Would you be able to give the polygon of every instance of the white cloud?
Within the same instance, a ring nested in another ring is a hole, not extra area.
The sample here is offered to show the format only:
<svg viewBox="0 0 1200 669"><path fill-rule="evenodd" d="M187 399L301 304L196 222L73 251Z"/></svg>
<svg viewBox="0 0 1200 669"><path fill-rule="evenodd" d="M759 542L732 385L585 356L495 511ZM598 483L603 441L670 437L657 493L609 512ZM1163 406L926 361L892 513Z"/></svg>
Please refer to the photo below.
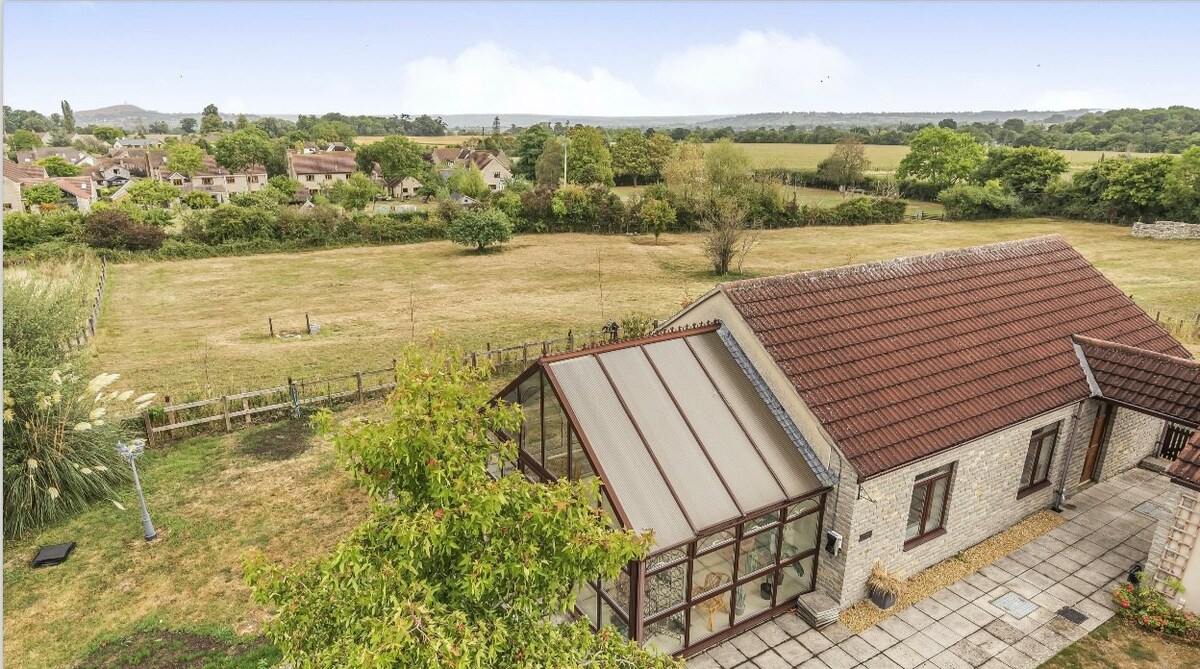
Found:
<svg viewBox="0 0 1200 669"><path fill-rule="evenodd" d="M494 110L503 112L592 115L617 115L662 113L657 105L637 90L635 86L614 76L603 67L592 67L585 75L551 65L525 61L513 52L490 42L482 42L466 49L450 60L438 57L426 57L406 64L402 69L398 92L404 109L436 110L440 114L475 113Z"/></svg>
<svg viewBox="0 0 1200 669"><path fill-rule="evenodd" d="M853 63L839 50L813 36L796 38L777 32L742 31L732 43L698 45L662 60L656 69L655 80L662 93L678 106L692 113L714 113L760 111L810 110L827 108L845 91L854 71Z"/></svg>
<svg viewBox="0 0 1200 669"><path fill-rule="evenodd" d="M440 114L475 113L486 110L516 113L536 113L595 116L622 115L708 114L831 108L846 90L855 68L839 50L812 36L796 38L777 32L744 31L728 43L697 45L667 56L648 71L644 88L640 89L633 81L620 78L601 66L594 66L581 73L546 63L534 62L492 42L482 42L465 49L451 59L431 55L403 65L396 93L404 109L436 110Z"/></svg>

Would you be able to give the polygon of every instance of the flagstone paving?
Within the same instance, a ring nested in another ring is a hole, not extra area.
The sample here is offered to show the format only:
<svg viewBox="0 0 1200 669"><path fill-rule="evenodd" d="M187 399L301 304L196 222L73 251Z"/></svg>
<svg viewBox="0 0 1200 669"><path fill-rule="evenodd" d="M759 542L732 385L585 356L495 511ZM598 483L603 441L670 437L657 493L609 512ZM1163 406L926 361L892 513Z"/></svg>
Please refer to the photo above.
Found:
<svg viewBox="0 0 1200 669"><path fill-rule="evenodd" d="M1109 593L1126 579L1128 568L1146 559L1156 522L1155 515L1165 512L1157 503L1168 484L1164 476L1135 468L1071 497L1063 513L1066 523L1025 546L857 635L838 623L819 631L808 626L793 611L752 629L687 661L688 669L771 669L789 667L814 669L1033 669L1115 615ZM996 606L998 598L1013 592L1029 602L1017 617ZM1084 616L1078 624L1059 614L1066 608Z"/></svg>

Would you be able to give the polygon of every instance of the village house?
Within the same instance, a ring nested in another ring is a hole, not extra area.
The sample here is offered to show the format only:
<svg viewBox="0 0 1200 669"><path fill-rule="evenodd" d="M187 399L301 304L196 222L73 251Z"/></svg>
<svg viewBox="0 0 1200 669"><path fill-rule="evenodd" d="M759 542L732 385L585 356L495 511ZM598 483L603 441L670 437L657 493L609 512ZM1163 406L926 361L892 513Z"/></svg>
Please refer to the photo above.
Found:
<svg viewBox="0 0 1200 669"><path fill-rule="evenodd" d="M22 196L22 184L28 182L42 182L48 177L45 168L35 165L22 165L3 157L3 211L25 212L24 202Z"/></svg>
<svg viewBox="0 0 1200 669"><path fill-rule="evenodd" d="M356 170L355 153L351 151L336 151L310 154L298 153L288 153L287 159L288 167L288 177L299 182L301 186L315 192L332 186L334 182L347 180Z"/></svg>
<svg viewBox="0 0 1200 669"><path fill-rule="evenodd" d="M142 138L124 137L116 139L113 143L113 149L119 150L122 149L154 149L164 147L164 142L158 139L150 138Z"/></svg>
<svg viewBox="0 0 1200 669"><path fill-rule="evenodd" d="M97 159L87 152L71 147L39 147L33 149L16 152L16 162L23 165L33 164L42 159L53 156L57 156L74 165L83 166L91 166L96 164Z"/></svg>
<svg viewBox="0 0 1200 669"><path fill-rule="evenodd" d="M61 195L57 206L72 208L87 214L99 199L96 183L87 175L74 177L50 177L45 179L25 181L21 183L22 190L44 183L52 183L59 187ZM35 205L35 210L39 209Z"/></svg>
<svg viewBox="0 0 1200 669"><path fill-rule="evenodd" d="M169 183L181 188L185 192L197 191L210 194L219 203L227 203L231 195L248 193L264 189L268 182L268 173L263 165L251 165L237 171L232 171L217 164L213 156L205 155L203 168L189 178L186 174L169 170L164 164L158 169L156 178L162 182Z"/></svg>
<svg viewBox="0 0 1200 669"><path fill-rule="evenodd" d="M90 175L97 185L104 188L113 187L120 187L137 178L144 178L148 176L147 162L144 158L103 158L98 160L96 164L85 170L84 173Z"/></svg>
<svg viewBox="0 0 1200 669"><path fill-rule="evenodd" d="M795 606L807 623L820 628L867 595L866 579L875 561L904 579L1008 528L1038 510L1061 507L1078 491L1160 455L1172 458L1170 436L1195 426L1169 399L1177 384L1122 395L1119 375L1105 367L1107 351L1131 351L1172 369L1194 369L1189 352L1061 238L1052 236L831 269L720 284L649 336L540 358L496 396L523 408L526 423L512 439L521 446L515 467L534 480L601 478L599 505L615 525L654 535L649 558L629 565L616 580L579 584L577 611L596 625L612 623L640 643L687 657ZM1183 404L1200 405L1200 389Z"/></svg>
<svg viewBox="0 0 1200 669"><path fill-rule="evenodd" d="M448 177L454 166L473 167L478 169L489 189L493 191L502 191L513 176L511 162L503 151L486 151L467 148L439 148L434 150L427 156L443 178Z"/></svg>

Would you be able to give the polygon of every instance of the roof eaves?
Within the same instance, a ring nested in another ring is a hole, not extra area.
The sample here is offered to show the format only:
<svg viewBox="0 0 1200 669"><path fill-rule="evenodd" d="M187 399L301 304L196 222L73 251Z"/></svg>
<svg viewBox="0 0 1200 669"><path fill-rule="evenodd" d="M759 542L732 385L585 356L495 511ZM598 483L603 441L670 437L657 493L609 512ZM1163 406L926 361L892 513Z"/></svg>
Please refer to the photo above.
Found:
<svg viewBox="0 0 1200 669"><path fill-rule="evenodd" d="M1090 392L1093 397L1103 397L1103 394L1095 378L1094 374L1080 343L1081 338L1077 336L1072 336L1072 347L1079 361L1087 381Z"/></svg>

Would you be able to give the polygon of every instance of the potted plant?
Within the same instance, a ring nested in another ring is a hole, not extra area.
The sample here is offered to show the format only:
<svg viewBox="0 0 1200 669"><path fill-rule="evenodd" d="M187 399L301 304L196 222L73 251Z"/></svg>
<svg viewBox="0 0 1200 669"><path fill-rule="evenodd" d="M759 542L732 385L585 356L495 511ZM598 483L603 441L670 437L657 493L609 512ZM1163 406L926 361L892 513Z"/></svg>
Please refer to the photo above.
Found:
<svg viewBox="0 0 1200 669"><path fill-rule="evenodd" d="M873 566L871 573L867 580L871 601L882 610L886 610L894 606L902 590L903 584L899 578L887 570L878 560Z"/></svg>

